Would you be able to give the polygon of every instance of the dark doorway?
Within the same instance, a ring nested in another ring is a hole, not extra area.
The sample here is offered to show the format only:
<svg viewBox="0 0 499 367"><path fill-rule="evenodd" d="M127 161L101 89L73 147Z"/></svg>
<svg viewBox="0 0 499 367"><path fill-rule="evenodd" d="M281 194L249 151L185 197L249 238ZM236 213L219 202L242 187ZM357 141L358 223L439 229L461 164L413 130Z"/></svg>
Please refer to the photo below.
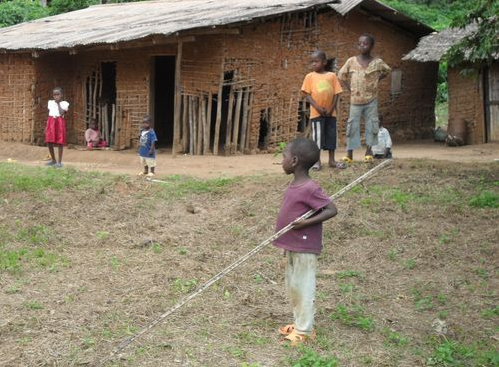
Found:
<svg viewBox="0 0 499 367"><path fill-rule="evenodd" d="M151 89L152 93L151 98L152 105L151 112L154 122L154 129L156 133L158 141L158 146L172 146L173 140L174 116L175 75L175 56L156 56L153 60L153 67L151 81Z"/></svg>
<svg viewBox="0 0 499 367"><path fill-rule="evenodd" d="M103 139L112 147L115 143L116 119L116 62L101 62L101 75L102 89L100 99L101 112L100 121L100 126Z"/></svg>

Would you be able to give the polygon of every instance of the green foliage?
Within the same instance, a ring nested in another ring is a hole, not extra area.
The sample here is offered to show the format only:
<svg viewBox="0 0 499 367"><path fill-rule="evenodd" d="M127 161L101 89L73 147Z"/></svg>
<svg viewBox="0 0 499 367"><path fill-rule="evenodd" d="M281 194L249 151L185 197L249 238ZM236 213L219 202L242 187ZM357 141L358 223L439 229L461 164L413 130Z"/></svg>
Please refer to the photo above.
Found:
<svg viewBox="0 0 499 367"><path fill-rule="evenodd" d="M339 271L336 275L338 279L352 278L353 277L360 278L362 277L362 273L358 271L348 270L346 271Z"/></svg>
<svg viewBox="0 0 499 367"><path fill-rule="evenodd" d="M361 306L355 305L349 307L345 305L340 303L330 317L333 320L338 320L342 323L348 326L358 327L359 328L368 331L374 330L374 320L369 316L365 314L365 312Z"/></svg>
<svg viewBox="0 0 499 367"><path fill-rule="evenodd" d="M196 288L197 284L197 280L195 279L185 279L177 278L174 282L174 289L175 289L177 293L188 293Z"/></svg>
<svg viewBox="0 0 499 367"><path fill-rule="evenodd" d="M64 13L85 8L91 5L99 4L99 0L52 0L50 4L50 13L54 15L57 14Z"/></svg>
<svg viewBox="0 0 499 367"><path fill-rule="evenodd" d="M499 206L499 194L496 193L492 191L483 191L476 195L472 197L469 201L469 206L479 208L498 208Z"/></svg>
<svg viewBox="0 0 499 367"><path fill-rule="evenodd" d="M451 340L444 340L443 342L436 346L434 351L427 361L427 366L450 367L485 366L499 366L499 352L493 349L486 349L473 345L467 345Z"/></svg>
<svg viewBox="0 0 499 367"><path fill-rule="evenodd" d="M477 31L466 37L460 42L452 47L446 55L450 66L456 66L466 62L473 64L475 68L480 66L484 63L490 65L499 53L499 44L496 37L499 33L499 24L497 15L499 14L499 2L496 0L477 0L469 2L473 5L469 12L458 14L454 19L451 25L453 27L465 28L468 25L477 23L478 27Z"/></svg>
<svg viewBox="0 0 499 367"><path fill-rule="evenodd" d="M10 1L0 2L0 27L4 27L14 25L18 23L24 22L43 17L48 15L48 9L41 6L39 1L23 0L14 0Z"/></svg>
<svg viewBox="0 0 499 367"><path fill-rule="evenodd" d="M301 348L300 350L302 354L299 359L291 362L291 367L334 367L338 366L338 360L334 357L323 357L313 350L306 348Z"/></svg>

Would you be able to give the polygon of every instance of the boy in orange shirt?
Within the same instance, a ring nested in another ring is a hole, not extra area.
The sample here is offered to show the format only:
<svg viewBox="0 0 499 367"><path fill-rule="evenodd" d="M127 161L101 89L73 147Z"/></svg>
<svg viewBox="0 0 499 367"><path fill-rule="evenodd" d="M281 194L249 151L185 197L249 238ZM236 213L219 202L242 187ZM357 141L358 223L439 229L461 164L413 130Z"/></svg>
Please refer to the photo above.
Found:
<svg viewBox="0 0 499 367"><path fill-rule="evenodd" d="M340 83L335 73L326 71L327 58L324 51L319 50L312 53L311 58L311 67L313 71L306 75L301 90L310 106L310 114L312 130L312 139L318 146L321 149L329 151L329 167L345 168L345 164L335 162L336 136L336 107L339 94L343 91ZM319 161L311 168L317 170L321 170L321 162L319 157Z"/></svg>

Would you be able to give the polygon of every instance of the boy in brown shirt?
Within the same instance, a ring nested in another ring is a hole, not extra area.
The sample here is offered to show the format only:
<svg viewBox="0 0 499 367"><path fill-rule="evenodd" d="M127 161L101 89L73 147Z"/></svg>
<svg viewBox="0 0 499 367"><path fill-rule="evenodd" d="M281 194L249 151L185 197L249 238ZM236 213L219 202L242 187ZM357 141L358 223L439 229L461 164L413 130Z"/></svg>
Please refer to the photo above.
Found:
<svg viewBox="0 0 499 367"><path fill-rule="evenodd" d="M363 117L365 121L365 138L367 147L365 155L365 161L369 162L373 160L373 156L371 147L377 144L377 135L379 130L378 103L377 97L378 93L378 82L389 74L391 68L379 58L375 58L371 54L375 42L374 37L368 34L364 34L359 37L359 41L358 45L360 53L359 55L349 58L339 72L339 77L342 83L351 93L351 99L350 112L346 130L347 144L347 156L342 159L350 163L353 159L353 150L361 147L360 136L360 119Z"/></svg>

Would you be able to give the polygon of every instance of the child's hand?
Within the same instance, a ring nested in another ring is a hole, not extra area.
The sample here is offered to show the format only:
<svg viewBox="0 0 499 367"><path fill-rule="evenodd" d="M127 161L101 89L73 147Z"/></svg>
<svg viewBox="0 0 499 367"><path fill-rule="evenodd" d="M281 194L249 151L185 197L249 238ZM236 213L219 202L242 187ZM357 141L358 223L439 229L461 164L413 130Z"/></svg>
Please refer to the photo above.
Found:
<svg viewBox="0 0 499 367"><path fill-rule="evenodd" d="M294 230L298 230L303 228L307 226L307 220L298 220L294 222L293 223L293 228Z"/></svg>
<svg viewBox="0 0 499 367"><path fill-rule="evenodd" d="M325 117L326 115L327 117L327 113L328 111L324 108L320 107L318 110L318 111L320 114L320 115Z"/></svg>
<svg viewBox="0 0 499 367"><path fill-rule="evenodd" d="M151 156L155 155L154 154L154 151L149 151L148 155Z"/></svg>

